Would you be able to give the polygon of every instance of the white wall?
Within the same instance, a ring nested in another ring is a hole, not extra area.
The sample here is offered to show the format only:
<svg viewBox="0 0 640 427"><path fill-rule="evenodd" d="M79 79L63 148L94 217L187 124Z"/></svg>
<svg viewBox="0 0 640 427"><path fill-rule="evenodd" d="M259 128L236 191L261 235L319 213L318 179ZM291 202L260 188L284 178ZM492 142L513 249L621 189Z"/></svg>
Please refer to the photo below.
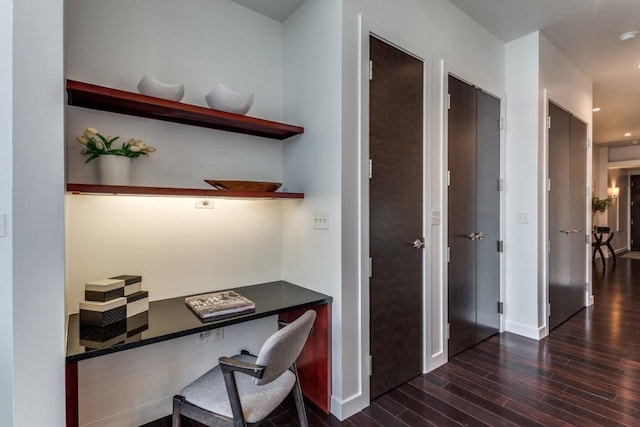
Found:
<svg viewBox="0 0 640 427"><path fill-rule="evenodd" d="M185 96L182 102L207 107L203 96L220 82L241 93L255 93L255 102L248 115L273 120L282 120L282 24L227 0L189 0L184 2L141 0L133 3L125 0L104 1L96 0L68 0L66 5L65 47L67 78L134 92L138 82L145 73L167 83L185 83ZM140 158L132 161L132 185L139 185L211 188L202 180L206 178L282 181L282 143L273 140L202 128L72 107L67 110L68 182L96 183L96 161L85 164L86 157L79 155L81 147L74 139L88 126L96 127L104 135L119 136L125 141L132 137L142 139L159 150L149 158Z"/></svg>
<svg viewBox="0 0 640 427"><path fill-rule="evenodd" d="M13 173L12 162L12 54L13 31L12 20L12 0L1 0L0 5L0 228L4 227L6 231L0 234L0 406L0 413L4 414L5 423L13 425L13 306L13 280L12 265L13 259L12 248L13 236L11 223L12 219L12 177Z"/></svg>
<svg viewBox="0 0 640 427"><path fill-rule="evenodd" d="M305 127L305 132L298 141L284 143L284 180L296 190L305 190L305 200L298 205L289 205L283 212L283 279L333 296L332 313L332 382L333 396L341 396L343 378L350 376L344 365L344 340L347 336L351 344L355 342L358 332L357 326L344 321L341 310L343 306L340 272L341 260L340 242L343 234L340 197L341 191L340 150L341 146L340 99L341 89L340 66L341 14L340 1L308 0L284 23L284 116ZM329 216L329 230L313 230L312 225L312 212L327 212Z"/></svg>
<svg viewBox="0 0 640 427"><path fill-rule="evenodd" d="M537 32L506 44L506 69L507 119L506 123L507 143L506 191L507 195L506 214L506 234L505 245L506 275L505 327L508 331L535 338L539 338L538 305L531 302L539 301L538 288L538 249L537 245L539 220L538 195L540 190L539 165L535 160L539 158L540 114L538 110L539 100L539 38ZM527 213L529 223L516 223L516 213Z"/></svg>
<svg viewBox="0 0 640 427"><path fill-rule="evenodd" d="M368 62L368 58L363 58L360 49L366 47L369 30L425 60L425 207L425 233L428 244L425 261L425 370L433 369L447 360L445 335L446 315L446 258L443 254L446 246L446 209L443 177L446 170L446 162L443 124L445 114L442 90L448 72L455 73L492 92L502 94L504 85L504 45L446 0L432 0L419 2L370 0L343 2L342 33L342 155L341 159L342 183L342 227L343 231L342 256L342 308L341 317L343 326L342 349L342 387L334 397L336 406L341 406L341 416L347 416L368 404L369 395L368 364L368 338L369 334L368 281L365 268L368 258L368 210L366 168L368 142L359 140L361 133L360 112L368 110L368 105L360 106L361 100L369 99L361 95L361 83L358 76L360 64ZM430 226L431 210L440 210L445 221L439 226ZM364 41L358 25L360 14L365 28ZM353 325L353 330L344 325Z"/></svg>
<svg viewBox="0 0 640 427"><path fill-rule="evenodd" d="M506 78L507 104L507 236L505 247L507 266L507 279L506 330L537 339L546 335L547 315L546 303L548 299L546 265L547 243L547 202L546 183L547 173L546 118L547 113L546 100L550 99L566 108L589 125L589 137L591 133L592 83L581 73L538 31L507 44ZM591 147L587 157L587 182L591 182ZM529 223L516 223L517 213L527 213ZM585 197L585 216L590 225L590 210ZM585 269L589 272L588 248L585 244Z"/></svg>
<svg viewBox="0 0 640 427"><path fill-rule="evenodd" d="M13 251L14 396L14 426L63 426L65 417L64 368L64 258L63 213L64 160L63 98L63 0L14 0L13 5L13 148Z"/></svg>

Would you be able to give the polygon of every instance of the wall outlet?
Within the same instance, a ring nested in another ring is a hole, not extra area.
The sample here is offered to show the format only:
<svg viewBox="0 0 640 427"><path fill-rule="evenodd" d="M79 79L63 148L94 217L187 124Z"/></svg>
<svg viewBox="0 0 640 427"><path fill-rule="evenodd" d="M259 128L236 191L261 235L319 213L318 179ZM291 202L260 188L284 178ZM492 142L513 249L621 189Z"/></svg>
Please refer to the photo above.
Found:
<svg viewBox="0 0 640 427"><path fill-rule="evenodd" d="M314 212L313 215L313 229L322 230L328 230L329 228L329 223L328 212Z"/></svg>
<svg viewBox="0 0 640 427"><path fill-rule="evenodd" d="M211 336L211 331L204 331L206 332L201 332L198 337L198 343L201 344L208 342L209 338L210 334Z"/></svg>
<svg viewBox="0 0 640 427"><path fill-rule="evenodd" d="M224 336L224 328L218 328L214 330L213 331L213 341L216 341L223 340Z"/></svg>
<svg viewBox="0 0 640 427"><path fill-rule="evenodd" d="M440 225L441 215L440 211L432 211L432 225Z"/></svg>
<svg viewBox="0 0 640 427"><path fill-rule="evenodd" d="M519 223L524 224L529 223L528 214L527 212L517 212L516 215L516 223Z"/></svg>
<svg viewBox="0 0 640 427"><path fill-rule="evenodd" d="M196 209L214 209L214 204L213 200L206 198L197 198L196 201Z"/></svg>

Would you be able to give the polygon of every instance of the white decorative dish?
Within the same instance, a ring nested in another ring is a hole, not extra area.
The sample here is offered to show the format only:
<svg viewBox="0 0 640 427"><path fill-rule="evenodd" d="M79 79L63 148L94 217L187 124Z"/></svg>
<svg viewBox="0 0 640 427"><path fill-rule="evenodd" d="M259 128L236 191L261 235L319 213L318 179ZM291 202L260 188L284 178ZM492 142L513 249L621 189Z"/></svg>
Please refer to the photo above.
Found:
<svg viewBox="0 0 640 427"><path fill-rule="evenodd" d="M242 115L246 114L252 106L254 99L254 94L240 94L231 90L221 83L220 83L205 96L206 102L210 108Z"/></svg>
<svg viewBox="0 0 640 427"><path fill-rule="evenodd" d="M184 95L184 84L169 84L161 82L145 74L140 81L137 86L138 91L142 94L159 98L175 101L180 101Z"/></svg>

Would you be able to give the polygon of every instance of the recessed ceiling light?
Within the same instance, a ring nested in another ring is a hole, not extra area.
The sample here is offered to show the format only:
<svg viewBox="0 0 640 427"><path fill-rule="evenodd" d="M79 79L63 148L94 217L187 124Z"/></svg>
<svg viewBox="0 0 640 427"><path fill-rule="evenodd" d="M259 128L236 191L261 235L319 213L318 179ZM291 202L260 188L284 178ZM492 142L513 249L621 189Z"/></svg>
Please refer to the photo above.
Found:
<svg viewBox="0 0 640 427"><path fill-rule="evenodd" d="M631 31L623 33L619 35L619 39L624 42L625 41L631 40L636 38L638 34L638 31L634 31Z"/></svg>
<svg viewBox="0 0 640 427"><path fill-rule="evenodd" d="M601 111L601 108L600 107L596 107L591 111L596 112L597 112Z"/></svg>
<svg viewBox="0 0 640 427"><path fill-rule="evenodd" d="M629 137L632 136L632 133L628 132L624 134L625 137Z"/></svg>

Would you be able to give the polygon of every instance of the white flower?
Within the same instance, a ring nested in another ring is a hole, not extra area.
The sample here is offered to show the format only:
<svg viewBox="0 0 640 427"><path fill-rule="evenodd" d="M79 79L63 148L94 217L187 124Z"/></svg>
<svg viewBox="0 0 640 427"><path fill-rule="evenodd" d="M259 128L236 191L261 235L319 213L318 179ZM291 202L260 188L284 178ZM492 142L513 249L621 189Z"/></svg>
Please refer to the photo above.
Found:
<svg viewBox="0 0 640 427"><path fill-rule="evenodd" d="M82 144L85 145L87 144L89 140L88 139L87 137L83 135L84 136L77 137L77 141Z"/></svg>
<svg viewBox="0 0 640 427"><path fill-rule="evenodd" d="M145 148L146 144L141 140L136 140L135 142L135 146L136 146L142 149L143 148Z"/></svg>
<svg viewBox="0 0 640 427"><path fill-rule="evenodd" d="M144 151L148 154L152 153L156 151L156 148L151 146L147 146Z"/></svg>
<svg viewBox="0 0 640 427"><path fill-rule="evenodd" d="M129 147L129 150L133 152L140 152L141 150L141 148L135 145Z"/></svg>
<svg viewBox="0 0 640 427"><path fill-rule="evenodd" d="M100 143L99 141L95 143L95 145L98 150L103 150L104 148L104 146L101 141Z"/></svg>
<svg viewBox="0 0 640 427"><path fill-rule="evenodd" d="M90 127L87 127L84 132L84 136L85 136L89 139L93 137L98 134L98 130L94 128Z"/></svg>
<svg viewBox="0 0 640 427"><path fill-rule="evenodd" d="M127 145L131 146L135 145L136 140L133 138L132 138L127 141Z"/></svg>

